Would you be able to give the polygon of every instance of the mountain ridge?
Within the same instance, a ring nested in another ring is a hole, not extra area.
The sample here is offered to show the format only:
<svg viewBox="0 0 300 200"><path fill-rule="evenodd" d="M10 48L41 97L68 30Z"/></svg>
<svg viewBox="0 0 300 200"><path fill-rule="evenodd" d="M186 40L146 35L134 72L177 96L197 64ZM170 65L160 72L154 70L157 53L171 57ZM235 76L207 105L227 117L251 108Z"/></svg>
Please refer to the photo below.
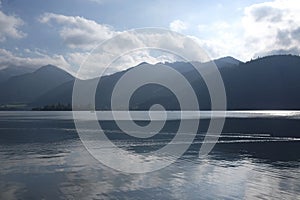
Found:
<svg viewBox="0 0 300 200"><path fill-rule="evenodd" d="M14 76L5 81L0 84L0 91L2 95L0 97L0 104L9 104L22 103L26 104L32 102L35 98L65 82L74 79L72 75L61 69L55 66L51 65L46 65L38 69L33 72L19 75L18 76Z"/></svg>
<svg viewBox="0 0 300 200"><path fill-rule="evenodd" d="M218 68L223 79L227 95L228 109L232 110L251 109L300 109L300 94L297 92L300 88L300 57L291 55L273 55L249 61L244 63L230 56L218 59L214 61ZM42 88L28 99L24 97L26 101L21 101L13 96L3 101L3 95L0 99L0 103L4 104L13 103L27 103L29 107L33 107L59 103L70 104L72 100L72 91L75 78L71 75L58 67L51 65L46 65L31 73L10 78L6 83L11 83L11 91L17 91L17 86L27 85L22 82L16 85L12 80L21 79L17 77L36 76L41 75L45 78L37 78L37 83L33 84L42 86L50 72L54 78L49 81L54 84L41 91ZM178 103L172 94L165 89L158 86L150 85L140 89L132 98L131 108L140 110L147 109L152 105L156 103L161 103L168 109L179 110ZM210 110L210 97L205 83L190 63L180 62L164 63L182 73L192 86L198 97L200 109ZM96 109L100 109L109 110L111 93L115 84L124 73L132 68L126 70L117 72L113 74L101 77L95 96L96 100ZM88 84L91 84L98 79L82 80ZM201 67L208 67L210 63L197 63ZM138 67L149 64L144 62L134 66ZM3 82L0 85L0 92L4 91ZM10 97L11 93L4 92L5 95ZM23 95L30 94L23 91Z"/></svg>

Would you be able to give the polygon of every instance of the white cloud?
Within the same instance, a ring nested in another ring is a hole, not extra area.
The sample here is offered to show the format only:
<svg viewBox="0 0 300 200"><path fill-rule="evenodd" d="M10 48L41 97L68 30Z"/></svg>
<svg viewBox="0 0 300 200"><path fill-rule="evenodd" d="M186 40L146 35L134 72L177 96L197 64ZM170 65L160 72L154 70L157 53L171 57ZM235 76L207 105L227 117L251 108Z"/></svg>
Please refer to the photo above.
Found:
<svg viewBox="0 0 300 200"><path fill-rule="evenodd" d="M1 68L3 68L13 66L22 67L26 66L27 67L38 68L45 65L50 64L55 65L71 73L71 74L75 74L68 62L65 60L64 56L56 54L52 55L48 55L44 53L37 50L33 50L27 49L23 51L28 55L17 55L5 49L0 49L0 64Z"/></svg>
<svg viewBox="0 0 300 200"><path fill-rule="evenodd" d="M22 38L26 36L27 35L20 30L19 30L20 28L24 23L21 19L15 16L11 15L7 15L0 11L0 42L2 42L4 41L8 38L18 39ZM0 3L0 8L1 6L1 1Z"/></svg>
<svg viewBox="0 0 300 200"><path fill-rule="evenodd" d="M186 23L180 20L175 20L171 22L169 26L170 29L174 31L179 32L186 30L188 27Z"/></svg>
<svg viewBox="0 0 300 200"><path fill-rule="evenodd" d="M85 79L97 77L104 74L111 74L120 71L124 70L137 65L143 62L148 62L146 63L154 64L160 62L173 62L177 60L176 56L164 52L158 55L152 55L150 50L146 50L137 50L121 56L114 60L115 56L116 55L103 52L94 52L93 54L83 53L75 52L77 53L71 53L67 54L66 59L70 64L77 66L83 65L84 67L81 68L80 74L78 74L79 77Z"/></svg>
<svg viewBox="0 0 300 200"><path fill-rule="evenodd" d="M201 35L206 37L201 37L195 38L200 44L209 54L212 59L230 55L239 59L246 60L249 58L248 51L244 51L244 39L242 26L240 22L229 23L225 21L217 21L210 24L201 24L196 27Z"/></svg>
<svg viewBox="0 0 300 200"><path fill-rule="evenodd" d="M50 63L71 71L71 66L76 70L89 54L88 52L104 40L112 38L122 32L120 37L115 38L113 42L105 44L90 59L90 68L84 72L84 77L89 77L94 76L99 67L102 68L109 64L115 56L127 52L134 47L157 47L163 49L170 49L174 48L182 50L182 54L187 54L195 60L199 60L204 61L203 54L198 51L196 45L188 43L188 40L178 40L174 35L168 34L153 33L145 34L138 34L134 32L123 32L114 30L111 26L104 24L100 24L95 21L78 16L66 16L61 14L49 13L45 13L38 18L39 22L46 24L50 27L53 26L62 40L70 50L63 55L47 55L47 53L28 49L23 50L27 56L17 54L0 48L0 67L12 65L20 66L25 65L38 67ZM217 21L213 23L196 25L200 34L205 36L204 38L189 36L199 43L207 50L212 58L230 55L242 60L247 60L258 55L264 55L272 53L287 53L300 54L300 6L297 0L275 0L269 2L254 4L245 8L242 17L228 21ZM129 53L123 56L108 73L128 68L142 62L157 63L155 62L173 61L177 59L173 56L168 54L154 54L148 50L142 50ZM4 41L10 38L19 39L27 36L19 29L24 23L19 17L12 15L7 15L0 11L0 41ZM180 32L187 30L191 31L190 21L186 22L179 20L174 20L169 24L169 28L175 31ZM100 4L108 0L90 0Z"/></svg>
<svg viewBox="0 0 300 200"><path fill-rule="evenodd" d="M111 27L83 17L75 16L68 16L51 13L46 13L39 17L40 22L56 28L59 35L66 45L72 49L71 52L67 52L64 57L58 55L46 56L46 52L31 59L17 56L16 62L35 63L44 64L53 62L65 68L72 66L79 67L89 54L88 51L103 41L118 35L114 40L101 46L89 59L89 67L83 74L84 78L96 76L98 71L106 66L118 55L125 53L114 65L107 73L111 73L120 70L133 66L141 62L147 62L152 63L168 61L174 61L178 59L171 55L155 54L148 50L137 51L128 53L132 48L157 47L163 49L182 49L182 55L187 54L195 60L205 61L207 58L202 57L203 53L198 51L197 45L190 44L188 40L179 40L171 34L162 34L158 33L141 34L134 32L124 32L116 31ZM248 7L244 8L244 15L240 18L230 22L226 21L218 21L208 24L202 24L197 27L200 33L205 33L205 38L190 36L200 43L205 50L207 50L212 58L230 55L245 61L257 55L264 55L270 53L277 53L290 52L296 54L300 52L299 48L300 42L300 9L295 0L276 0L271 2L255 4ZM175 20L169 24L171 29L178 32L183 31L189 28L187 24L180 20Z"/></svg>
<svg viewBox="0 0 300 200"><path fill-rule="evenodd" d="M198 25L198 29L201 34L208 35L207 37L198 40L212 56L213 58L229 55L242 60L250 60L250 58L264 55L280 53L285 53L300 54L299 44L300 46L300 8L299 3L295 0L274 0L276 1L254 4L245 8L244 9L244 15L239 19L233 22L229 23L225 21L221 21L210 24L202 24Z"/></svg>
<svg viewBox="0 0 300 200"><path fill-rule="evenodd" d="M153 53L148 49L140 50L128 53L128 51L135 49L153 47L164 49L181 49L181 55L187 54L194 60L203 60L202 52L198 52L197 46L189 43L189 40L183 39L179 40L175 35L152 31L149 32L145 31L142 33L138 31L120 32L114 31L110 26L99 24L97 22L80 17L68 16L60 15L52 13L45 13L38 19L42 23L46 23L50 25L53 23L60 25L58 29L61 37L68 47L75 49L76 50L66 54L66 59L68 63L73 66L79 67L89 54L86 52L95 47L102 41L106 39L114 38L108 42L104 43L98 48L94 50L88 61L88 67L81 75L82 78L89 78L97 76L98 72L102 70L119 55L125 54L106 73L111 73L116 71L123 70L136 65L142 62L154 63L167 61L171 62L175 60L174 56L167 53Z"/></svg>
<svg viewBox="0 0 300 200"><path fill-rule="evenodd" d="M104 40L110 38L118 32L113 31L111 26L100 24L92 20L89 20L85 18L77 16L68 16L51 13L46 13L39 17L39 21L42 23L46 23L51 25L53 22L59 25L61 25L59 33L61 38L62 38L68 47L72 48L76 48L88 50L91 49Z"/></svg>
<svg viewBox="0 0 300 200"><path fill-rule="evenodd" d="M245 37L248 44L249 42L249 47L256 50L256 55L260 55L267 54L271 51L273 53L280 50L284 50L288 53L289 49L294 49L298 49L298 55L300 52L299 48L300 42L300 35L297 34L300 29L300 9L299 2L295 0L276 0L276 1L257 4L250 6L245 9L245 15L242 21L245 31ZM296 53L294 51L290 53Z"/></svg>
<svg viewBox="0 0 300 200"><path fill-rule="evenodd" d="M84 67L80 72L80 78L89 78L98 76L102 74L109 74L118 71L123 70L136 65L142 62L147 62L153 64L159 62L172 62L183 59L178 56L182 56L191 60L198 60L203 61L208 59L199 49L197 43L193 42L189 39L183 36L178 36L177 34L162 32L158 29L156 30L134 31L124 32L120 34L98 47L90 54L83 52L75 52L67 54L67 61L73 65L78 66L84 62ZM165 49L179 53L175 55L167 51L163 51ZM110 65L108 70L105 68Z"/></svg>

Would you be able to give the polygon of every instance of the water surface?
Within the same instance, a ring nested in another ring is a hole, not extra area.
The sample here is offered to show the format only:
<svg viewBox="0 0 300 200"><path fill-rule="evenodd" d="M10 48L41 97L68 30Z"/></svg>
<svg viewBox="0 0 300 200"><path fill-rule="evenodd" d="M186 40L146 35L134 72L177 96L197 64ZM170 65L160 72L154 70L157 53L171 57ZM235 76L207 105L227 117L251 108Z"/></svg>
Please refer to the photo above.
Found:
<svg viewBox="0 0 300 200"><path fill-rule="evenodd" d="M297 199L300 195L300 141L297 136L279 137L263 132L252 133L234 132L227 132L222 135L214 149L207 157L199 158L198 154L201 143L201 136L197 137L186 153L172 165L156 172L144 174L127 174L116 171L101 164L90 155L82 144L76 132L72 118L72 113L68 112L0 112L0 199L217 199ZM168 141L167 136L173 133L163 133L163 136L147 142L125 137L121 133L110 130L108 134L114 134L113 140L119 146L129 151L136 151L154 148L165 145ZM251 113L251 115L269 116L276 115L271 113L255 114ZM247 114L240 113L235 118L247 118ZM292 116L284 113L285 116L279 115L273 116L288 118ZM297 118L296 114L291 118Z"/></svg>

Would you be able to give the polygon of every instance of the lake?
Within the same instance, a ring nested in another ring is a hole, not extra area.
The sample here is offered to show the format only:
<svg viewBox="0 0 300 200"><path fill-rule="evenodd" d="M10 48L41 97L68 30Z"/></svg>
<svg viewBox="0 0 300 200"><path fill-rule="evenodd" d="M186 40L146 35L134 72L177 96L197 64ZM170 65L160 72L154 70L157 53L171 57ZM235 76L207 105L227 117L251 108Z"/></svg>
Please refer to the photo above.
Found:
<svg viewBox="0 0 300 200"><path fill-rule="evenodd" d="M190 148L174 163L167 167L160 170L144 174L129 174L117 171L102 164L91 156L80 140L75 128L71 112L0 112L0 199L299 199L300 193L300 143L299 112L293 111L280 112L258 111L228 112L223 133L214 148L208 156L199 158L198 154L202 138L199 133ZM164 145L169 141L169 137L173 137L172 132L161 133L160 137L149 140L136 140L130 137L126 137L118 130L113 129L114 125L104 123L104 127L110 127L107 136L123 149L134 152L144 150L149 151Z"/></svg>

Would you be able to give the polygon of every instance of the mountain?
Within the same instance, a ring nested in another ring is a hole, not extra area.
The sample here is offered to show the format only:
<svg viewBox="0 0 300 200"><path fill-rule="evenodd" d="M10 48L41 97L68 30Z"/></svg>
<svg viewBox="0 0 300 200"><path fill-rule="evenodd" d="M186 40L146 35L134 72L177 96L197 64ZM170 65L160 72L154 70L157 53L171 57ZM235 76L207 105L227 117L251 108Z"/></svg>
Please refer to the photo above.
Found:
<svg viewBox="0 0 300 200"><path fill-rule="evenodd" d="M14 76L16 76L24 74L33 72L35 69L30 67L10 66L0 70L0 83L3 82L7 81L10 78Z"/></svg>
<svg viewBox="0 0 300 200"><path fill-rule="evenodd" d="M240 63L236 66L219 67L225 86L227 98L227 108L231 110L246 110L250 109L255 110L273 110L280 109L295 110L300 109L300 58L299 56L285 55L277 55L257 59L246 63ZM201 109L210 109L210 98L205 83L201 78L193 79L189 78L199 100L199 105ZM179 109L178 105L171 96L163 96L164 94L156 93L155 97L145 102L139 104L141 109L145 109L155 102L168 102L168 106L172 109Z"/></svg>
<svg viewBox="0 0 300 200"><path fill-rule="evenodd" d="M72 99L72 92L74 80L72 80L56 87L46 93L42 95L32 102L32 107L47 105L51 104L55 104L59 102L65 104L71 103ZM122 75L127 71L133 69L131 68L127 69L127 70L115 73L111 75L105 76L100 79L100 84L98 84L98 88L95 96L96 100L96 108L98 109L105 110L110 109L110 99L112 91L114 86ZM156 99L162 97L168 97L171 95L170 91L156 85L150 85L142 88L145 88L134 95L134 101L132 101L132 107L140 107L144 108L143 104L151 104L151 99ZM197 73L191 63L183 62L179 62L169 63L168 62L164 64L173 68L181 73L186 76L187 80L197 80L199 77ZM218 68L234 67L238 66L241 62L231 57L224 57L226 58L221 58L215 61ZM160 102L161 103L168 108L172 108L173 104L174 98L170 99L163 99L164 103ZM211 63L210 62L206 63L192 62L193 64L197 63L196 64L201 67L209 67ZM97 79L92 79L90 80L85 80L87 85L91 84ZM140 67L144 65L152 65L144 62L134 67ZM86 103L87 105L90 103Z"/></svg>
<svg viewBox="0 0 300 200"><path fill-rule="evenodd" d="M215 60L223 79L227 96L227 108L231 110L258 109L300 109L300 74L300 57L289 55L275 55L261 58L244 63L237 60L231 57L227 57ZM0 103L22 102L29 103L32 107L60 103L66 104L71 103L74 79L71 75L56 67L52 66L46 66L32 73L26 74L19 76L13 77L0 85L1 98ZM170 110L180 110L178 101L175 97L167 88L154 84L149 84L140 88L135 92L130 101L130 108L139 110L148 109L154 104L160 103ZM210 110L210 97L205 82L190 63L182 62L175 62L173 63L165 63L181 73L182 73L192 86L198 98L200 108L206 110ZM132 68L110 75L102 77L95 96L97 109L104 110L110 109L110 100L113 88L122 75L127 71L134 69ZM209 68L211 63L196 63L198 67ZM95 79L82 81L87 85L94 84ZM178 85L179 89L183 91L185 90L184 86ZM151 65L147 63L142 63L135 68L145 65ZM89 105L88 101L85 106Z"/></svg>
<svg viewBox="0 0 300 200"><path fill-rule="evenodd" d="M68 104L72 102L72 94L74 82L75 81L74 79L72 80L60 85L37 98L36 100L31 103L31 107L43 106L44 105L55 104L59 102L64 104ZM115 84L119 79L126 71L131 69L127 69L127 70L115 73L111 75L105 76L103 76L100 80L99 86L96 93L96 99L98 99L97 107L106 108L111 106L107 106L110 102L110 98L112 90ZM94 82L98 81L98 79L97 79L91 79L87 80L79 80L77 81L82 81L87 89L91 85L98 84ZM91 103L87 102L86 101L85 105L89 105ZM101 99L101 102L98 100Z"/></svg>
<svg viewBox="0 0 300 200"><path fill-rule="evenodd" d="M300 64L300 56L284 55L277 55L275 56L270 56L261 58L245 63L241 64L236 68L227 68L220 71L222 75L226 89L228 105L228 109L296 109L294 110L300 109Z"/></svg>
<svg viewBox="0 0 300 200"><path fill-rule="evenodd" d="M225 57L214 60L215 63L219 69L226 67L232 67L237 66L243 63L243 62L240 61L232 57L228 56L226 57Z"/></svg>
<svg viewBox="0 0 300 200"><path fill-rule="evenodd" d="M199 62L193 62L189 63L183 62L176 62L169 65L180 72L190 84L194 90L198 99L200 109L210 109L210 96L206 84L203 79L195 68L205 68L206 73L212 73L212 71L208 69L211 68L212 62L201 63ZM133 97L131 103L131 108L134 109L146 110L150 108L154 104L160 104L164 106L168 110L180 110L179 103L174 95L167 89L160 86L148 86L144 87L144 91L141 90L136 92ZM232 57L225 57L213 61L221 73L224 70L228 70L237 68L244 63ZM182 93L185 94L185 87L177 84L177 87L182 87L178 89L184 92Z"/></svg>
<svg viewBox="0 0 300 200"><path fill-rule="evenodd" d="M261 58L244 63L237 60L231 57L222 58L214 61L218 68L223 79L227 97L227 108L230 110L245 110L249 109L258 110L300 110L300 57L288 55L275 55ZM1 100L6 96L6 102L25 102L31 107L42 107L46 105L51 108L54 107L70 108L70 106L65 107L60 104L66 105L72 102L72 91L75 78L55 66L46 66L32 73L14 77L5 82L0 84ZM297 119L262 118L226 118L223 133L267 133L275 136L298 137L300 126ZM130 109L135 110L148 110L153 104L161 104L168 110L180 110L179 102L172 92L166 88L155 84L148 84L137 89L130 99ZM182 74L191 85L196 94L199 104L201 110L210 110L210 96L206 84L202 78L190 63L182 62L176 62L174 63L165 63ZM154 66L147 63L141 63L141 64L129 69L110 75L101 78L95 95L96 109L101 110L110 110L111 95L115 85L122 76L126 72L146 65L152 67ZM170 131L174 130L179 127L178 121L171 121L166 123L164 131ZM100 122L104 129L118 130L117 125L113 122ZM204 63L194 62L197 68L204 68L208 69L207 77L211 75L209 69L211 63ZM200 132L206 132L210 121L209 119L201 120ZM88 90L92 84L96 84L97 79L92 79L88 80L80 80ZM90 102L85 102L77 107L80 109L91 109ZM172 78L171 75L164 75L157 73L157 78ZM183 95L186 89L184 85L177 85L177 89L183 91ZM144 76L140 76L136 79L140 79ZM50 106L56 104L61 106ZM4 90L7 88L10 93ZM185 97L189 100L189 95ZM174 82L178 81L174 78Z"/></svg>
<svg viewBox="0 0 300 200"><path fill-rule="evenodd" d="M33 101L38 97L56 87L66 82L73 80L74 78L73 76L61 69L55 66L51 65L46 65L31 73L21 74L23 75L14 76L5 81L0 84L0 94L1 92L0 100L0 104L27 104Z"/></svg>

